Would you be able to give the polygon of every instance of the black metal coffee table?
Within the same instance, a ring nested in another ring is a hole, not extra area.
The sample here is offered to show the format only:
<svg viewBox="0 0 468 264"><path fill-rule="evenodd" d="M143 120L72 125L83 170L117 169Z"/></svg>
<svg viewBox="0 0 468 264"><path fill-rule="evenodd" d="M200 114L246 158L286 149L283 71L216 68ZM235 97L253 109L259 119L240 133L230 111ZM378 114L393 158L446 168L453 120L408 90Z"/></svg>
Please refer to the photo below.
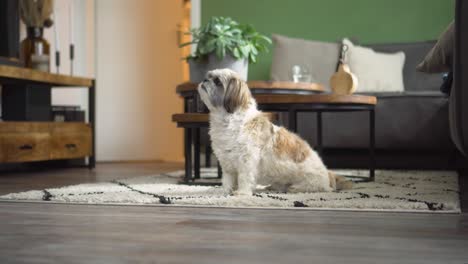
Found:
<svg viewBox="0 0 468 264"><path fill-rule="evenodd" d="M375 146L375 106L377 103L377 98L373 96L357 95L318 94L312 95L259 95L255 96L258 105L261 110L266 111L287 112L289 122L288 129L297 133L297 113L302 112L317 112L317 143L316 150L320 155L323 151L322 116L322 112L349 112L362 111L369 112L369 178L355 177L367 181L373 181L375 176L375 154L374 150Z"/></svg>
<svg viewBox="0 0 468 264"><path fill-rule="evenodd" d="M248 84L253 95L257 101L259 108L264 111L279 112L287 112L289 116L289 120L288 129L297 133L297 113L302 112L317 112L317 144L315 148L320 154L323 152L322 117L322 112L349 112L362 111L369 112L369 177L363 181L373 181L375 174L375 106L377 102L377 98L373 96L355 95L319 94L325 90L322 85L317 84L282 82L256 81L250 81ZM204 127L208 127L208 114L203 115L204 120L200 119L202 114L197 117L191 114L190 118L196 118L198 122L192 122L188 119L189 115L186 115L183 122L175 120L174 117L183 118L183 114L173 115L173 121L185 129L186 182L192 181L200 178L200 129ZM176 90L184 99L184 114L200 112L206 112L196 90L197 85L193 83L185 83L178 86ZM194 146L194 177L192 177L192 153L191 155L192 142ZM208 168L210 165L209 160L209 154L211 150L208 144L207 148L206 163ZM219 178L221 172L218 171Z"/></svg>

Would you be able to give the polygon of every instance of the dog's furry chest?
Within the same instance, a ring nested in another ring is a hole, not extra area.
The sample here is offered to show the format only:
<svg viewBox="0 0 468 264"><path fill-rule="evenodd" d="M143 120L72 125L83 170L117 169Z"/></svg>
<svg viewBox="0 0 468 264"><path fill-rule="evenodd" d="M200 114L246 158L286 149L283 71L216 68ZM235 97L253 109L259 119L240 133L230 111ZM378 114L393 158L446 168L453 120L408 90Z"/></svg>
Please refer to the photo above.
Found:
<svg viewBox="0 0 468 264"><path fill-rule="evenodd" d="M212 141L212 147L216 156L224 166L235 166L240 162L245 162L245 160L253 154L259 152L259 147L256 145L245 131L245 119L233 117L226 118L226 117L216 116L210 120L210 137Z"/></svg>
<svg viewBox="0 0 468 264"><path fill-rule="evenodd" d="M215 126L210 128L210 135L212 142L212 147L216 155L220 159L228 159L231 161L237 161L240 155L247 150L245 149L247 144L242 138L241 134L240 129L229 129L228 127L220 126Z"/></svg>

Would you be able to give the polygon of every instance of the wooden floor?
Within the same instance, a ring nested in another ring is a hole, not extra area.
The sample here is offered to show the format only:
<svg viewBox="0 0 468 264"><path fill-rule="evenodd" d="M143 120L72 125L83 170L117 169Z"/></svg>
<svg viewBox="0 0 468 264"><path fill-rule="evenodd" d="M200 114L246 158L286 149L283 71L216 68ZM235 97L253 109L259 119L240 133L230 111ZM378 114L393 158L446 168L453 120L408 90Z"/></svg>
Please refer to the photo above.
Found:
<svg viewBox="0 0 468 264"><path fill-rule="evenodd" d="M82 183L87 183L109 181L117 179L150 175L183 169L183 163L169 163L144 162L140 163L101 163L97 165L95 169L91 170L84 168L50 169L42 170L35 172L0 172L0 195L13 192L17 192L35 189L41 189L64 186Z"/></svg>
<svg viewBox="0 0 468 264"><path fill-rule="evenodd" d="M468 214L431 214L385 213L295 210L277 210L194 208L153 206L106 206L0 202L0 263L217 263L299 263L468 263ZM99 164L95 171L80 169L45 171L37 173L10 173L0 175L0 193L59 186L85 182L105 181L118 178L147 175L181 168L181 164L165 164L147 163L143 164Z"/></svg>

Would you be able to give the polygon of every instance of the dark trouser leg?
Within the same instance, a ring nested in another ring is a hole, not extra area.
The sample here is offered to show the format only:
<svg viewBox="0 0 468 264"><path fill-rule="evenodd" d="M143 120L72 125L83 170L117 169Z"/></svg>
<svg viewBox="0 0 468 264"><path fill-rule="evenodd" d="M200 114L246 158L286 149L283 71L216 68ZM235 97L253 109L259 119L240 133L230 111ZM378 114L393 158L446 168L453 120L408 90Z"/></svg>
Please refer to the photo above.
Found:
<svg viewBox="0 0 468 264"><path fill-rule="evenodd" d="M89 119L88 120L92 130L92 142L91 155L89 158L88 165L89 169L91 169L95 168L96 158L96 136L95 115L95 82L93 79L92 85L93 86L89 87L88 96Z"/></svg>
<svg viewBox="0 0 468 264"><path fill-rule="evenodd" d="M370 161L369 168L370 174L369 179L370 181L374 181L375 173L375 149L374 151L375 145L375 111L376 110L372 109L369 116L370 120L370 143L369 149Z"/></svg>
<svg viewBox="0 0 468 264"><path fill-rule="evenodd" d="M191 128L186 128L184 129L184 133L185 141L184 139L185 151L185 181L188 182L193 179L192 178L192 157L191 153L192 137Z"/></svg>
<svg viewBox="0 0 468 264"><path fill-rule="evenodd" d="M195 179L200 179L200 128L195 128L194 131L195 142L194 143L194 163Z"/></svg>

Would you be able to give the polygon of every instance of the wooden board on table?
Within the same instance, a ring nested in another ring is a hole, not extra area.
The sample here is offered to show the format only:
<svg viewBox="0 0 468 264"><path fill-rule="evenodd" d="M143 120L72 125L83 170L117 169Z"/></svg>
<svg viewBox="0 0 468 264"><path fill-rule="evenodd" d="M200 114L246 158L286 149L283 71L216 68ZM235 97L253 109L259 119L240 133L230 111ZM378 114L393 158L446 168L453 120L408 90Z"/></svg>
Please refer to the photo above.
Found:
<svg viewBox="0 0 468 264"><path fill-rule="evenodd" d="M359 95L349 95L327 94L300 95L291 95L287 94L273 95L256 95L255 98L258 104L291 104L300 103L304 104L309 103L336 104L352 104L377 105L377 99L375 96Z"/></svg>

